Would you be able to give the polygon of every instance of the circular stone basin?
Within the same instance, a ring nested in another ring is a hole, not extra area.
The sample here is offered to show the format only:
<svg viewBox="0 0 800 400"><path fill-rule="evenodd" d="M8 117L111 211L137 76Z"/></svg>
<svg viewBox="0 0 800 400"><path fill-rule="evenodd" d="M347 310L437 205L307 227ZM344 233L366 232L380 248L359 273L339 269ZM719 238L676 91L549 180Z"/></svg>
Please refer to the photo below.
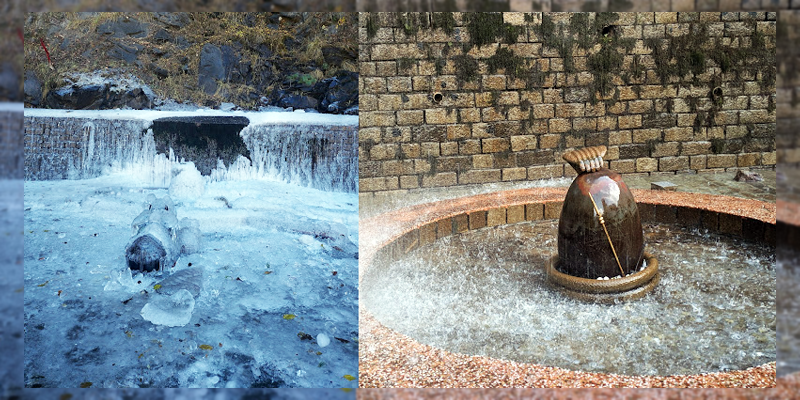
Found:
<svg viewBox="0 0 800 400"><path fill-rule="evenodd" d="M673 375L745 369L775 360L775 252L769 247L699 231L663 225L645 225L645 238L648 250L660 256L661 280L653 291L639 300L607 305L574 300L549 284L543 266L556 249L557 220L546 220L487 228L447 237L409 252L405 257L375 266L365 275L361 291L364 304L380 322L423 343L453 352L588 371L632 375Z"/></svg>
<svg viewBox="0 0 800 400"><path fill-rule="evenodd" d="M635 191L645 229L645 250L658 258L661 280L652 292L637 300L603 304L581 301L564 295L547 282L544 265L557 251L557 217L562 203L544 198L538 202L512 193L476 201L462 199L377 217L388 226L383 229L384 243L366 243L366 268L362 267L360 290L364 312L385 327L408 336L413 341L449 352L520 363L554 366L572 370L639 376L687 375L747 369L775 362L775 289L774 204L711 196L699 205L716 204L712 210L640 200L675 196ZM730 214L718 211L728 199L738 208ZM739 207L745 202L747 214Z"/></svg>

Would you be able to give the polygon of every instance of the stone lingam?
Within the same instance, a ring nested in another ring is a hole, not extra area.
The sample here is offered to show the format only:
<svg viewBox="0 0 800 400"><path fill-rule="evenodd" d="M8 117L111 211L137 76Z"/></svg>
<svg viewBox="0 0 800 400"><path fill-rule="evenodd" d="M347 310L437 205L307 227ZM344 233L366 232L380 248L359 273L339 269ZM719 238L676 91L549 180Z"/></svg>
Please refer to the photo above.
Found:
<svg viewBox="0 0 800 400"><path fill-rule="evenodd" d="M632 194L622 179L621 175L604 167L603 157L607 150L604 145L569 151L562 157L578 172L565 197L558 227L558 254L549 260L546 267L548 280L568 294L579 299L601 302L639 298L653 289L658 281L658 261L644 250L643 230L637 206Z"/></svg>

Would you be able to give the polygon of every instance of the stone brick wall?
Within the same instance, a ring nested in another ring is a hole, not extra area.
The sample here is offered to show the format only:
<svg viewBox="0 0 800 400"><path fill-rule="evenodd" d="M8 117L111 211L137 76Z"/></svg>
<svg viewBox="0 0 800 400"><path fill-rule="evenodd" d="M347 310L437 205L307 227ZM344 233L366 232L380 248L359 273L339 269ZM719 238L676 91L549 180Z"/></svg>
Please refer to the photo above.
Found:
<svg viewBox="0 0 800 400"><path fill-rule="evenodd" d="M85 172L84 157L89 156L86 149L87 143L105 143L93 147L91 157L95 159L105 158L120 151L131 150L132 136L141 136L149 123L139 120L99 120L83 118L39 117L28 116L24 117L24 175L26 180L52 180L99 176L100 167Z"/></svg>
<svg viewBox="0 0 800 400"><path fill-rule="evenodd" d="M800 7L800 0L435 0L431 2L427 0L414 0L402 2L391 2L375 0L357 0L357 8L361 11L393 11L400 12L423 11L473 11L558 12L589 12L609 11L626 12L659 11L755 11L796 9Z"/></svg>
<svg viewBox="0 0 800 400"><path fill-rule="evenodd" d="M23 138L22 134L23 116L22 104L18 103L19 110L10 109L7 107L0 109L0 179L22 179L22 175L23 169L22 164L23 160L22 147Z"/></svg>
<svg viewBox="0 0 800 400"><path fill-rule="evenodd" d="M777 134L776 138L778 163L788 166L800 167L800 113L800 63L800 49L795 45L800 39L800 11L781 12L779 16L779 23L780 29L778 39L777 59L779 67L779 73L777 79Z"/></svg>
<svg viewBox="0 0 800 400"><path fill-rule="evenodd" d="M533 13L477 14L463 13L362 13L360 20L360 192L369 192L547 178L575 174L560 158L570 148L607 144L610 167L622 173L664 174L775 166L775 63L776 13L666 13L605 13L601 14Z"/></svg>

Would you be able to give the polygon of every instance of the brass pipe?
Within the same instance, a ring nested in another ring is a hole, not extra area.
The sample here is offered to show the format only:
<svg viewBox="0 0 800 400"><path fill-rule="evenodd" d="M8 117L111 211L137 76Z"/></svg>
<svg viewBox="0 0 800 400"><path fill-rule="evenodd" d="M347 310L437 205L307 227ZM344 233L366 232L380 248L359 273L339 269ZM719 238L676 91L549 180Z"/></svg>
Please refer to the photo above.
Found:
<svg viewBox="0 0 800 400"><path fill-rule="evenodd" d="M591 200L595 210L598 215L598 219L606 234L609 243L611 247L612 251L622 275L620 276L625 277L626 275L622 267L612 241L606 227L603 217L598 208L595 202L591 193L588 194Z"/></svg>

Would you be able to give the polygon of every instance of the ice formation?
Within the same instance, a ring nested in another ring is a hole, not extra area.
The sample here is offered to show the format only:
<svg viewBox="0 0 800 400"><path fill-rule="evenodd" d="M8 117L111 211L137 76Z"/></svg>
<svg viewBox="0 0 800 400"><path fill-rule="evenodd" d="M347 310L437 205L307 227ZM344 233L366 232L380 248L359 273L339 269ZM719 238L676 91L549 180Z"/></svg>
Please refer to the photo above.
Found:
<svg viewBox="0 0 800 400"><path fill-rule="evenodd" d="M160 271L173 266L181 254L189 254L199 249L199 231L197 223L185 218L179 225L176 210L170 197L156 198L154 194L149 194L145 203L145 208L134 220L132 224L134 235L130 242L126 247L126 259L130 269L148 272L156 270Z"/></svg>
<svg viewBox="0 0 800 400"><path fill-rule="evenodd" d="M357 139L355 130L331 130L330 126L358 126L358 117L349 116L277 112L222 112L217 110L177 111L132 111L106 110L98 111L25 109L25 116L35 118L38 123L59 131L81 131L80 155L34 155L42 165L41 171L57 169L60 164L69 165L68 178L73 179L87 179L110 173L123 172L136 176L144 185L169 186L173 177L173 167L178 161L157 152L152 129L152 120L171 117L245 116L251 122L240 134L251 154L251 158L241 157L231 165L222 164L205 179L215 181L260 179L286 182L328 191L357 192L358 163L357 156ZM175 188L176 199L182 193L180 189L198 188L195 175L192 186L185 186L185 181ZM28 179L53 179L47 176L34 176L41 172L31 171ZM59 143L50 143L49 147L58 147ZM193 189L186 195L197 195Z"/></svg>
<svg viewBox="0 0 800 400"><path fill-rule="evenodd" d="M204 193L193 197L168 196L174 166L180 163L173 157L157 153L148 129L150 121L170 114L145 111L63 111L26 109L26 116L46 119L38 122L80 131L87 157L72 159L72 180L25 181L25 325L25 354L53 354L45 360L33 356L25 360L25 386L76 387L88 381L95 387L357 387L359 382L344 377L358 376L358 198L355 191L317 182L332 182L334 178L324 176L320 158L306 166L314 171L318 180L294 180L287 174L266 175L264 167L243 156L233 165L222 165L216 176L203 176ZM177 262L161 276L128 269L123 251L141 231L165 248ZM171 115L246 115L252 125L291 125L300 130L319 125L357 125L357 117L285 113L221 113L204 110L196 112L176 112ZM326 347L298 338L298 332L325 333L330 341ZM314 249L299 243L303 235L315 240ZM347 187L355 189L357 176L352 174ZM313 153L299 150L293 153L305 158ZM356 172L356 159L347 164ZM110 132L121 131L116 139Z"/></svg>
<svg viewBox="0 0 800 400"><path fill-rule="evenodd" d="M172 170L172 179L170 180L169 193L173 198L184 200L192 200L201 197L205 189L205 185L203 177L192 162L184 162L180 163L173 163Z"/></svg>
<svg viewBox="0 0 800 400"><path fill-rule="evenodd" d="M172 295L155 295L142 309L140 313L144 319L151 322L156 325L162 325L172 327L183 326L189 323L195 306L195 300L191 293L185 289L181 289Z"/></svg>

